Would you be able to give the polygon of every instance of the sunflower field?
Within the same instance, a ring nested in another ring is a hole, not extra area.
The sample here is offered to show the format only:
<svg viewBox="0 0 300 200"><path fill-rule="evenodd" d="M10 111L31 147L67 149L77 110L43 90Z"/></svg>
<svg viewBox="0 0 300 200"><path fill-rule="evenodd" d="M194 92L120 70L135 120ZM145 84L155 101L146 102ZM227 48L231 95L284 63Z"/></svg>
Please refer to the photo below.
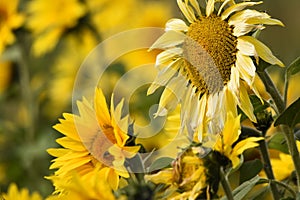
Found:
<svg viewBox="0 0 300 200"><path fill-rule="evenodd" d="M249 199L300 200L300 90L298 86L300 75L300 43L299 36L300 2L296 0L283 1L277 0L256 1L252 0L50 0L0 0L0 200L196 200L205 199L238 200Z"/></svg>

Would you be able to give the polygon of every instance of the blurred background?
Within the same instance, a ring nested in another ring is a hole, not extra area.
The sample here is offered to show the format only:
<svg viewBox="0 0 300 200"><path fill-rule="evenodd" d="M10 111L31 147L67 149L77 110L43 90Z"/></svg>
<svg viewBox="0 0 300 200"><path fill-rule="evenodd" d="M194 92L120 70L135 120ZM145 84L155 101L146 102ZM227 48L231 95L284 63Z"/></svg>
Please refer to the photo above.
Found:
<svg viewBox="0 0 300 200"><path fill-rule="evenodd" d="M55 139L62 135L51 128L65 112L72 113L72 90L77 71L88 54L97 44L116 33L134 28L151 27L163 27L167 20L174 17L183 17L180 13L175 0L41 0L0 0L0 122L0 192L6 191L8 186L12 182L16 182L19 187L26 187L31 191L38 191L44 196L49 195L53 189L51 183L44 178L52 173L49 169L51 157L47 154L46 149L52 147L56 147ZM300 55L300 23L299 0L265 0L263 4L256 7L261 11L265 11L273 17L279 19L284 23L285 27L268 27L260 34L260 39L272 49L273 53L287 65ZM155 63L155 57L159 51L149 52L145 49L126 54L115 61L108 69L100 82L100 86L104 91L108 99L116 81L126 72L145 63ZM148 111L151 105L158 101L160 91L146 99L147 85L138 89L130 99L130 113L137 123L144 125L149 122ZM297 85L299 77L295 76L291 80L288 98L290 103L300 96L300 91ZM283 83L282 68L273 68L270 72L278 87L282 88ZM154 137L150 142L142 141L147 149L159 148L162 144ZM150 75L146 73L139 78Z"/></svg>

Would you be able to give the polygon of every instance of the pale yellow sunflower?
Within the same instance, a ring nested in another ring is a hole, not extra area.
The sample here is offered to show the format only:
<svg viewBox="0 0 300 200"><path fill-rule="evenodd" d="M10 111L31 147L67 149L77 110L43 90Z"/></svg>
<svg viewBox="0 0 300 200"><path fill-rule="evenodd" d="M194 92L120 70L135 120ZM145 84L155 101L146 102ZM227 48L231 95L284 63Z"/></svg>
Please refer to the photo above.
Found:
<svg viewBox="0 0 300 200"><path fill-rule="evenodd" d="M24 21L25 17L24 15L18 12L19 0L15 0L5 1L1 0L3 1L0 1L0 36L1 34L0 41L0 55L1 55L7 45L13 44L15 41L15 37L13 31L13 30L18 28L21 27Z"/></svg>
<svg viewBox="0 0 300 200"><path fill-rule="evenodd" d="M60 119L60 123L53 127L66 136L56 140L64 148L52 148L47 150L49 154L56 157L49 169L58 169L53 176L48 178L52 180L57 192L62 192L63 188L59 187L60 180L70 181L74 173L78 173L79 176L83 176L92 175L99 171L104 175L103 178L112 189L117 189L119 181L119 175L128 179L129 175L124 165L125 158L131 158L139 151L139 146L124 146L129 137L126 133L128 126L129 120L128 116L121 117L122 113L123 100L115 107L111 102L110 113L107 107L106 101L101 89L96 89L95 94L94 103L93 107L85 98L82 102L77 103L80 116L66 113L63 115L65 119Z"/></svg>
<svg viewBox="0 0 300 200"><path fill-rule="evenodd" d="M222 155L226 157L230 160L232 164L232 168L236 168L240 163L241 162L239 156L246 150L251 148L256 147L259 145L257 141L265 139L262 137L249 137L240 141L236 143L237 139L238 140L241 133L240 119L240 115L237 117L234 116L232 112L228 112L225 124L223 130L217 136L211 135L213 136L210 136L215 138L210 141L211 142L205 143L203 145L213 149L213 150L218 152Z"/></svg>
<svg viewBox="0 0 300 200"><path fill-rule="evenodd" d="M249 87L258 97L259 95L253 82L256 75L256 69L253 58L257 64L260 58L268 63L283 66L282 62L274 56L268 47L251 35L254 31L263 29L265 25L284 25L279 20L273 19L264 12L259 12L255 10L244 8L260 4L263 2L253 2L249 1L240 3L235 3L231 0L220 1L208 0L204 14L196 0L177 0L178 5L185 17L188 23L180 19L171 19L166 24L166 31L153 45L150 49L164 49L164 51L157 56L156 63L159 73L157 77L148 90L148 94L152 94L155 90L161 86L166 86L160 100L160 106L157 112L159 116L164 115L169 111L174 109L179 102L181 105L181 119L182 129L186 127L190 135L196 135L199 141L202 142L204 133L219 133L223 128L228 108L233 111L234 115L237 115L237 105L248 116L251 121L255 122L256 120L247 90ZM214 9L218 6L218 11Z"/></svg>
<svg viewBox="0 0 300 200"><path fill-rule="evenodd" d="M203 192L202 190L207 187L207 176L206 178L207 169L205 168L203 160L199 156L199 149L201 152L201 148L197 147L192 147L180 153L178 157L172 164L172 168L169 168L161 170L158 173L150 175L145 175L145 179L152 182L156 184L165 184L165 188L163 189L162 193L158 193L156 197L158 199L170 199L174 200L179 199L195 199Z"/></svg>
<svg viewBox="0 0 300 200"><path fill-rule="evenodd" d="M42 198L40 194L36 192L33 192L30 196L29 190L25 188L23 188L19 190L16 184L15 183L11 183L9 186L7 193L2 193L0 196L0 198L3 197L3 199L8 200L42 200Z"/></svg>
<svg viewBox="0 0 300 200"><path fill-rule="evenodd" d="M33 0L28 3L27 8L28 17L26 26L32 31L34 36L34 40L32 50L35 56L39 56L44 54L50 51L55 47L63 33L77 24L79 19L85 15L86 11L84 4L77 0L67 0L69 1L61 0Z"/></svg>

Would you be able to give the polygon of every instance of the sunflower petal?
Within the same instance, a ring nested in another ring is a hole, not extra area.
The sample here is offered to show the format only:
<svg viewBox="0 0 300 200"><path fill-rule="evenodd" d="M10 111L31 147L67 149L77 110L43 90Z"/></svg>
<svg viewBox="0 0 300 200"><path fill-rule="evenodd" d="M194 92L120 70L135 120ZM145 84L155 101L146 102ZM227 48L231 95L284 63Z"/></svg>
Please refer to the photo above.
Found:
<svg viewBox="0 0 300 200"><path fill-rule="evenodd" d="M183 0L177 0L177 3L180 9L186 18L190 23L192 23L196 20L195 16L191 13L190 12L187 8L184 2L181 1Z"/></svg>
<svg viewBox="0 0 300 200"><path fill-rule="evenodd" d="M248 95L246 87L242 84L241 85L239 89L240 91L240 97L239 106L241 109L251 121L256 123L257 121L254 114L253 113L254 110Z"/></svg>
<svg viewBox="0 0 300 200"><path fill-rule="evenodd" d="M201 12L198 2L195 0L191 0L189 1L196 11L199 16L203 15L201 13Z"/></svg>
<svg viewBox="0 0 300 200"><path fill-rule="evenodd" d="M185 38L186 38L185 34L181 33L177 31L167 31L159 38L156 41L150 48L149 51L153 50L154 49L165 49L171 47L173 47L182 43L183 43Z"/></svg>
<svg viewBox="0 0 300 200"><path fill-rule="evenodd" d="M175 48L168 49L164 51L157 55L156 62L155 66L159 68L160 69L164 67L164 65L170 64L170 62L174 62L174 58L175 59L181 55L182 55L183 51L182 48Z"/></svg>
<svg viewBox="0 0 300 200"><path fill-rule="evenodd" d="M184 21L180 19L170 19L166 24L166 26L165 31L169 31L173 30L174 31L179 31L186 32L188 31L188 27Z"/></svg>
<svg viewBox="0 0 300 200"><path fill-rule="evenodd" d="M208 0L206 8L206 15L207 17L211 15L212 14L214 10L215 0Z"/></svg>
<svg viewBox="0 0 300 200"><path fill-rule="evenodd" d="M250 43L253 45L256 51L258 56L260 57L265 61L273 65L277 64L278 65L282 67L285 65L279 60L279 59L274 56L269 48L261 42L253 37L249 36L241 36L240 39Z"/></svg>
<svg viewBox="0 0 300 200"><path fill-rule="evenodd" d="M153 82L148 89L147 94L148 95L153 94L159 87L164 86L166 85L175 74L176 73L179 66L178 61L173 61L175 62L171 64L166 68L162 70L161 70Z"/></svg>
<svg viewBox="0 0 300 200"><path fill-rule="evenodd" d="M228 8L222 13L221 18L223 20L225 20L229 15L233 13L244 9L245 7L257 5L262 3L262 1L258 2L244 2L236 4L233 5Z"/></svg>
<svg viewBox="0 0 300 200"><path fill-rule="evenodd" d="M246 23L251 24L259 24L274 25L284 26L284 25L280 20L271 18L262 18L264 19L258 18L251 18L247 20L246 19Z"/></svg>

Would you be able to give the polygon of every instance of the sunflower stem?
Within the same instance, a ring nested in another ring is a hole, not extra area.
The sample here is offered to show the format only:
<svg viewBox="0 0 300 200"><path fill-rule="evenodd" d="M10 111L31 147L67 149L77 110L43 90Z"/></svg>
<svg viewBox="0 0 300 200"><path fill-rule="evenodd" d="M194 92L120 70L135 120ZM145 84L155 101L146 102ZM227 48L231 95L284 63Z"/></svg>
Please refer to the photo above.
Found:
<svg viewBox="0 0 300 200"><path fill-rule="evenodd" d="M285 189L291 193L294 199L296 199L297 195L295 191L287 184L283 182L274 180L269 180L272 182L273 182L278 185L285 188Z"/></svg>
<svg viewBox="0 0 300 200"><path fill-rule="evenodd" d="M288 73L286 68L285 72L284 77L285 75L284 80L284 96L283 94L284 103L285 107L287 105L287 101L288 89L289 84L288 77Z"/></svg>
<svg viewBox="0 0 300 200"><path fill-rule="evenodd" d="M285 134L286 139L289 150L290 153L292 158L296 173L297 179L297 189L299 193L300 191L300 161L299 152L297 147L296 142L293 131L292 130L289 126L285 125L282 125L280 126L282 130Z"/></svg>
<svg viewBox="0 0 300 200"><path fill-rule="evenodd" d="M267 177L270 181L270 185L273 197L275 200L279 200L280 198L280 194L276 185L273 181L274 179L275 181L274 175L271 164L270 159L270 157L267 144L265 139L260 141L259 142L259 146L261 153L261 154L263 161L264 166L264 170L267 176ZM265 135L265 133L262 134Z"/></svg>
<svg viewBox="0 0 300 200"><path fill-rule="evenodd" d="M270 76L266 70L260 71L258 69L257 73L263 82L265 87L266 87L267 92L271 95L272 99L273 99L279 113L282 113L284 111L285 107L284 100L283 100L281 95L277 89L277 88L270 77Z"/></svg>
<svg viewBox="0 0 300 200"><path fill-rule="evenodd" d="M18 69L20 73L20 87L22 98L27 109L28 113L27 118L28 122L29 123L25 124L26 131L28 135L28 141L31 142L33 141L35 133L36 110L36 106L33 97L33 93L30 84L30 75L29 68L27 62L25 53L20 45L19 47L18 45L19 55L19 56L17 60Z"/></svg>
<svg viewBox="0 0 300 200"><path fill-rule="evenodd" d="M221 183L226 195L228 200L234 200L234 198L232 192L227 176L225 176L224 171L222 166L220 169L220 179Z"/></svg>

